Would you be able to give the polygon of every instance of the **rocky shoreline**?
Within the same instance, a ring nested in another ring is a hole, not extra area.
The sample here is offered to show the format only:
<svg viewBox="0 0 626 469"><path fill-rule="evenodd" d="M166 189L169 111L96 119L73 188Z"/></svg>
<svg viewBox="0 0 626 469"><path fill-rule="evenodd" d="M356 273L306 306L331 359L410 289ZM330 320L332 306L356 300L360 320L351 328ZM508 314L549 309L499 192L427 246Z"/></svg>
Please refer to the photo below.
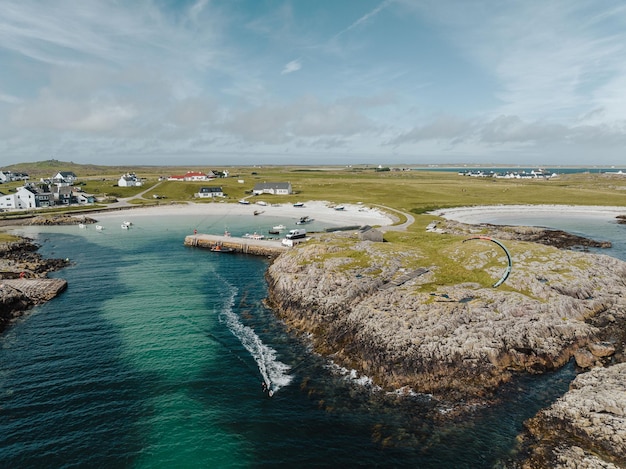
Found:
<svg viewBox="0 0 626 469"><path fill-rule="evenodd" d="M58 279L51 280L47 278L47 273L65 268L70 262L66 259L44 259L37 251L40 247L30 239L20 238L15 241L0 243L0 334L14 321L35 305L48 301L65 289L67 284L64 280ZM62 217L64 223L66 217Z"/></svg>
<svg viewBox="0 0 626 469"><path fill-rule="evenodd" d="M310 337L314 349L340 365L371 377L375 383L387 390L406 388L432 395L444 405L462 413L473 405L487 403L497 389L517 372L541 373L559 368L574 359L580 369L600 369L625 362L626 322L626 263L607 256L559 249L553 245L582 250L603 244L540 228L477 226L445 221L434 228L442 235L480 233L511 240L515 269L504 287L497 289L474 282L453 285L437 284L438 266L422 265L419 246L395 251L386 243L373 243L345 237L323 237L280 256L268 269L269 303L291 328ZM480 255L464 260L459 241L441 255L465 263L464 268L489 269L489 259ZM618 428L626 428L623 414L618 416ZM564 434L563 447L571 447L571 439ZM626 387L623 375L618 375L623 391ZM530 463L519 467L537 467Z"/></svg>

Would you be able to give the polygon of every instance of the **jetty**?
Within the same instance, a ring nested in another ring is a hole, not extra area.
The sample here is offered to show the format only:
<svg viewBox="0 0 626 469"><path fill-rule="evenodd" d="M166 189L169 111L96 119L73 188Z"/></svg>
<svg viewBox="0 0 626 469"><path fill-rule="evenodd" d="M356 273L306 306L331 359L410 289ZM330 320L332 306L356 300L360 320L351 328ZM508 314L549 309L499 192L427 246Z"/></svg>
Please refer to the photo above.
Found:
<svg viewBox="0 0 626 469"><path fill-rule="evenodd" d="M270 257L276 257L290 248L281 244L281 240L271 239L255 239L244 237L236 237L220 235L202 234L193 234L185 237L184 246L206 248L210 249L216 246L220 246L227 249L231 249L235 252Z"/></svg>
<svg viewBox="0 0 626 469"><path fill-rule="evenodd" d="M15 289L23 294L36 304L48 301L57 296L67 288L67 281L60 279L36 278L34 279L4 279L0 280L1 286L6 285Z"/></svg>

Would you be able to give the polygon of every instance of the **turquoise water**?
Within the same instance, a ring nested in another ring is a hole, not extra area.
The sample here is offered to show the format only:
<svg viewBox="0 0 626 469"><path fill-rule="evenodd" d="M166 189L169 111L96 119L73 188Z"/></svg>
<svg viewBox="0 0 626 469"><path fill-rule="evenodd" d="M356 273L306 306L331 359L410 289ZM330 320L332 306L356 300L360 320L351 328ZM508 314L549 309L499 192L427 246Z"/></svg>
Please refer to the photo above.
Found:
<svg viewBox="0 0 626 469"><path fill-rule="evenodd" d="M491 467L510 453L523 421L565 391L574 373L571 367L540 377L521 377L502 392L500 405L482 410L460 424L440 426L427 417L431 404L423 396L400 400L374 394L309 351L306 344L290 334L262 303L267 293L264 275L268 260L259 257L213 253L183 246L184 236L197 229L201 232L230 230L234 235L264 230L253 217L195 219L181 216L168 218L140 218L129 231L120 229L122 218L103 221L104 231L73 227L23 228L20 232L37 238L43 255L71 259L73 265L53 275L69 280L69 289L56 299L37 308L0 336L0 467L338 467ZM268 382L275 393L272 399L262 392L261 382ZM624 228L612 226L623 239Z"/></svg>

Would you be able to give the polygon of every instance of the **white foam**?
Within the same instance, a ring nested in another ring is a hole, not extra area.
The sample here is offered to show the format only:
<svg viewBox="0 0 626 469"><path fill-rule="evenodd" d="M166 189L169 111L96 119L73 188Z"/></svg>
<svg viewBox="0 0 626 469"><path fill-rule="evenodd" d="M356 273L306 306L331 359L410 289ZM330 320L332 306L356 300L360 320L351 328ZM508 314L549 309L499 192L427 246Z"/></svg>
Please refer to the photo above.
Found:
<svg viewBox="0 0 626 469"><path fill-rule="evenodd" d="M243 324L233 310L234 302L237 291L235 287L232 286L229 301L225 304L220 316L220 320L223 320L229 329L241 342L244 347L251 355L256 362L261 375L269 390L275 393L281 388L288 385L292 379L288 372L290 368L287 364L283 363L277 359L277 352L273 349L262 342L262 341L252 328Z"/></svg>

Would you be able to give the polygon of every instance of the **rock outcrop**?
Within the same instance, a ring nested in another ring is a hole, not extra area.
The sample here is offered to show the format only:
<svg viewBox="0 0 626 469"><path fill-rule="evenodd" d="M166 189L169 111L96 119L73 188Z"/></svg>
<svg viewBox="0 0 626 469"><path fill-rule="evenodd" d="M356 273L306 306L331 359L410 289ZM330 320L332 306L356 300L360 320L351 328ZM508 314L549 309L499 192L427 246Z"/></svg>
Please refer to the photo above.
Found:
<svg viewBox="0 0 626 469"><path fill-rule="evenodd" d="M88 224L92 224L98 222L94 219L89 217L83 216L73 216L66 214L61 214L59 215L44 215L38 216L31 218L28 222L29 225L69 225Z"/></svg>
<svg viewBox="0 0 626 469"><path fill-rule="evenodd" d="M568 468L572 467L591 468L609 468L626 467L626 362L606 368L596 368L589 372L581 374L573 381L568 392L547 409L540 411L536 416L525 423L526 431L520 438L522 450L525 455L523 462L511 464L512 467L527 469L536 468Z"/></svg>
<svg viewBox="0 0 626 469"><path fill-rule="evenodd" d="M39 246L26 239L19 239L14 242L0 243L0 333L4 330L11 321L20 316L27 310L37 304L47 301L63 290L66 286L66 281L58 279L46 279L47 273L68 266L68 261L63 259L44 259L36 252Z"/></svg>
<svg viewBox="0 0 626 469"><path fill-rule="evenodd" d="M407 387L452 402L487 397L515 371L539 373L560 367L575 356L580 357L579 365L588 367L624 361L624 333L626 321L626 263L607 256L560 250L529 243L514 243L510 248L515 267L505 286L497 289L477 282L449 284L444 280L448 274L470 277L474 270L488 271L497 279L500 273L491 263L491 253L477 252L468 257L462 246L462 240L452 240L440 252L441 263L425 265L419 246L410 247L327 236L283 254L268 268L267 277L270 289L269 302L288 325L310 336L317 351L331 357L337 363L370 376L378 384L389 389ZM418 270L423 273L396 285L394 280Z"/></svg>

